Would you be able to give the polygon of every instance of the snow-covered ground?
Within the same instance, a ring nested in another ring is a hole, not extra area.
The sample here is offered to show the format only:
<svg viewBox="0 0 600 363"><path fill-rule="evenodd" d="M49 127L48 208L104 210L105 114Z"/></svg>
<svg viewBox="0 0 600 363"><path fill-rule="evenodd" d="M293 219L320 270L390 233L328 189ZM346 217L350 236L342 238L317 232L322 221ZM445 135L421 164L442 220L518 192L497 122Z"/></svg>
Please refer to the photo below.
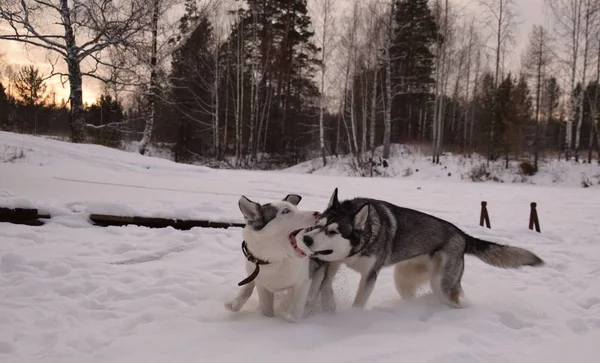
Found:
<svg viewBox="0 0 600 363"><path fill-rule="evenodd" d="M597 188L466 182L454 179L412 178L357 178L290 173L212 170L90 145L75 145L46 139L0 132L0 180L0 205L40 207L54 216L45 226L33 227L0 223L0 363L62 363L245 362L524 362L597 362L600 351L600 257L598 209L600 198ZM500 270L468 256L464 278L467 307L453 310L437 303L426 290L418 302L401 302L394 289L390 269L382 273L366 311L359 312L349 308L359 276L345 269L336 283L339 310L334 316L318 313L295 325L260 315L255 295L238 315L226 312L222 302L236 292L237 284L244 276L240 229L194 229L187 231L133 227L94 227L87 221L87 213L106 211L152 216L201 217L217 220L242 221L236 204L241 194L264 203L293 192L304 196L300 208L322 210L335 186L340 187L340 197L367 196L381 198L447 219L475 236L529 248L546 260L547 265L538 269ZM529 202L537 201L542 233L528 231ZM478 227L480 201L488 201L492 230Z"/></svg>
<svg viewBox="0 0 600 363"><path fill-rule="evenodd" d="M554 159L540 161L540 169L535 175L529 176L522 173L519 165L522 161L512 160L506 170L504 160L493 162L487 167L485 158L476 154L470 158L450 153L446 153L440 157L440 165L432 164L430 151L418 145L409 146L405 145L391 145L391 154L386 168L379 166L375 169L379 176L413 180L464 181L471 182L473 173L477 176L478 181L540 185L547 186L596 187L600 186L600 167L594 158L593 164L587 164L587 151L580 163L560 161ZM319 175L333 175L360 176L361 172L354 167L351 156L328 157L328 164L324 166L320 157L286 169L287 172L300 173L307 173ZM375 161L379 160L382 153L382 147L376 148ZM482 169L488 172L487 176L480 178L481 173L476 173Z"/></svg>

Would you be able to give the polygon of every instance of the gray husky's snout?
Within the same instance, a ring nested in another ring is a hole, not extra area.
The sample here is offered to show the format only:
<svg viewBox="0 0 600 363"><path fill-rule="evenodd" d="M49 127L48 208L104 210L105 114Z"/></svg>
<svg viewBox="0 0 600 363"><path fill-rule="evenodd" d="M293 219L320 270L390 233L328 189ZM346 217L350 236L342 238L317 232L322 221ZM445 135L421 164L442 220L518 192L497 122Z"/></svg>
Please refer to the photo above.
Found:
<svg viewBox="0 0 600 363"><path fill-rule="evenodd" d="M314 243L314 241L312 237L308 236L304 236L303 239L304 244L308 247L310 248Z"/></svg>

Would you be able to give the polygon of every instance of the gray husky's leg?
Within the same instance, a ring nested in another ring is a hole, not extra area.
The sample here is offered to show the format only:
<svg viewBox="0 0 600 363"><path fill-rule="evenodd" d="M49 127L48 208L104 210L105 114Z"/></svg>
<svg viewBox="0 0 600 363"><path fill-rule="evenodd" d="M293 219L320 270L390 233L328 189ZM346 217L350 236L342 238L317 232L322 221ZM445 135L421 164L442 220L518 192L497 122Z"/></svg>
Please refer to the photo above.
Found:
<svg viewBox="0 0 600 363"><path fill-rule="evenodd" d="M263 315L270 317L274 317L274 293L261 286L257 286L257 289L259 297L259 304Z"/></svg>
<svg viewBox="0 0 600 363"><path fill-rule="evenodd" d="M355 308L362 309L365 307L368 300L374 288L377 278L379 270L372 270L366 274L362 274L358 289L352 306Z"/></svg>
<svg viewBox="0 0 600 363"><path fill-rule="evenodd" d="M291 322L296 322L301 319L306 305L307 298L310 288L311 284L311 280L307 280L302 283L292 287L292 293L288 294L289 300L289 310L283 316L286 321Z"/></svg>
<svg viewBox="0 0 600 363"><path fill-rule="evenodd" d="M322 285L324 281L327 267L327 265L323 265L316 271L314 273L312 277L306 305L304 313L305 316L308 316L310 312L314 311L316 307L317 300L320 296L319 293Z"/></svg>
<svg viewBox="0 0 600 363"><path fill-rule="evenodd" d="M248 300L252 294L255 286L255 282L251 282L241 287L241 288L236 296L232 299L226 302L224 305L227 310L234 312L238 312Z"/></svg>
<svg viewBox="0 0 600 363"><path fill-rule="evenodd" d="M325 274L324 279L321 285L320 291L321 295L321 305L324 312L331 313L335 313L336 309L336 303L333 288L333 281L335 276L339 270L341 266L341 262L330 262L324 272Z"/></svg>
<svg viewBox="0 0 600 363"><path fill-rule="evenodd" d="M419 286L423 284L429 280L429 256L423 255L396 264L394 270L394 280L396 289L402 298L402 299L407 300L413 299Z"/></svg>
<svg viewBox="0 0 600 363"><path fill-rule="evenodd" d="M452 307L460 307L460 298L462 294L461 281L464 269L464 256L461 254L440 250L433 255L432 260L431 285L433 291L442 302Z"/></svg>

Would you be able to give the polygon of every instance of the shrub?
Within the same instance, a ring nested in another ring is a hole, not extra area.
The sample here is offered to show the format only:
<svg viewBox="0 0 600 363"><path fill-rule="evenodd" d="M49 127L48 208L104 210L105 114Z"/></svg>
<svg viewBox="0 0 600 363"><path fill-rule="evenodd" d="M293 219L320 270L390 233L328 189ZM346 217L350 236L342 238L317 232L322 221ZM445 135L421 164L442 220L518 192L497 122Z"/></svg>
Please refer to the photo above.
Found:
<svg viewBox="0 0 600 363"><path fill-rule="evenodd" d="M537 170L537 168L531 163L527 161L523 161L519 166L521 174L529 176L532 176L536 174Z"/></svg>

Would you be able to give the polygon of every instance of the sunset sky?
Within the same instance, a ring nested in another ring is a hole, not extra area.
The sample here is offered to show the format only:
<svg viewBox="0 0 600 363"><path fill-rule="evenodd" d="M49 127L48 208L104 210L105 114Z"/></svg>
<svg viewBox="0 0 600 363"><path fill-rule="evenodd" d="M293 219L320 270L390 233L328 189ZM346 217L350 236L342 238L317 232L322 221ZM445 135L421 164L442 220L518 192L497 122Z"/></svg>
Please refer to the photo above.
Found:
<svg viewBox="0 0 600 363"><path fill-rule="evenodd" d="M522 51L527 42L528 35L533 24L541 24L544 20L544 0L515 0L519 14L519 25L516 35L517 45L515 50L507 60L511 68L518 68ZM5 41L0 41L0 54L4 54L4 62L13 67L15 70L25 65L34 64L39 67L43 74L50 74L51 67L47 59L48 55L52 56L54 61L57 56L44 50L37 49L31 46L25 46L20 43ZM83 94L84 102L93 103L98 96L102 91L102 86L98 81L84 78L84 87ZM53 91L56 93L56 102L60 103L62 99L68 100L68 84L62 85L59 78L55 77L47 81L48 91L49 93ZM464 4L466 10L477 14L478 10L478 0L456 0L453 2ZM63 61L59 60L57 67L63 71L65 66ZM2 71L2 82L6 84L6 72ZM345 0L338 0L338 4L343 4Z"/></svg>

